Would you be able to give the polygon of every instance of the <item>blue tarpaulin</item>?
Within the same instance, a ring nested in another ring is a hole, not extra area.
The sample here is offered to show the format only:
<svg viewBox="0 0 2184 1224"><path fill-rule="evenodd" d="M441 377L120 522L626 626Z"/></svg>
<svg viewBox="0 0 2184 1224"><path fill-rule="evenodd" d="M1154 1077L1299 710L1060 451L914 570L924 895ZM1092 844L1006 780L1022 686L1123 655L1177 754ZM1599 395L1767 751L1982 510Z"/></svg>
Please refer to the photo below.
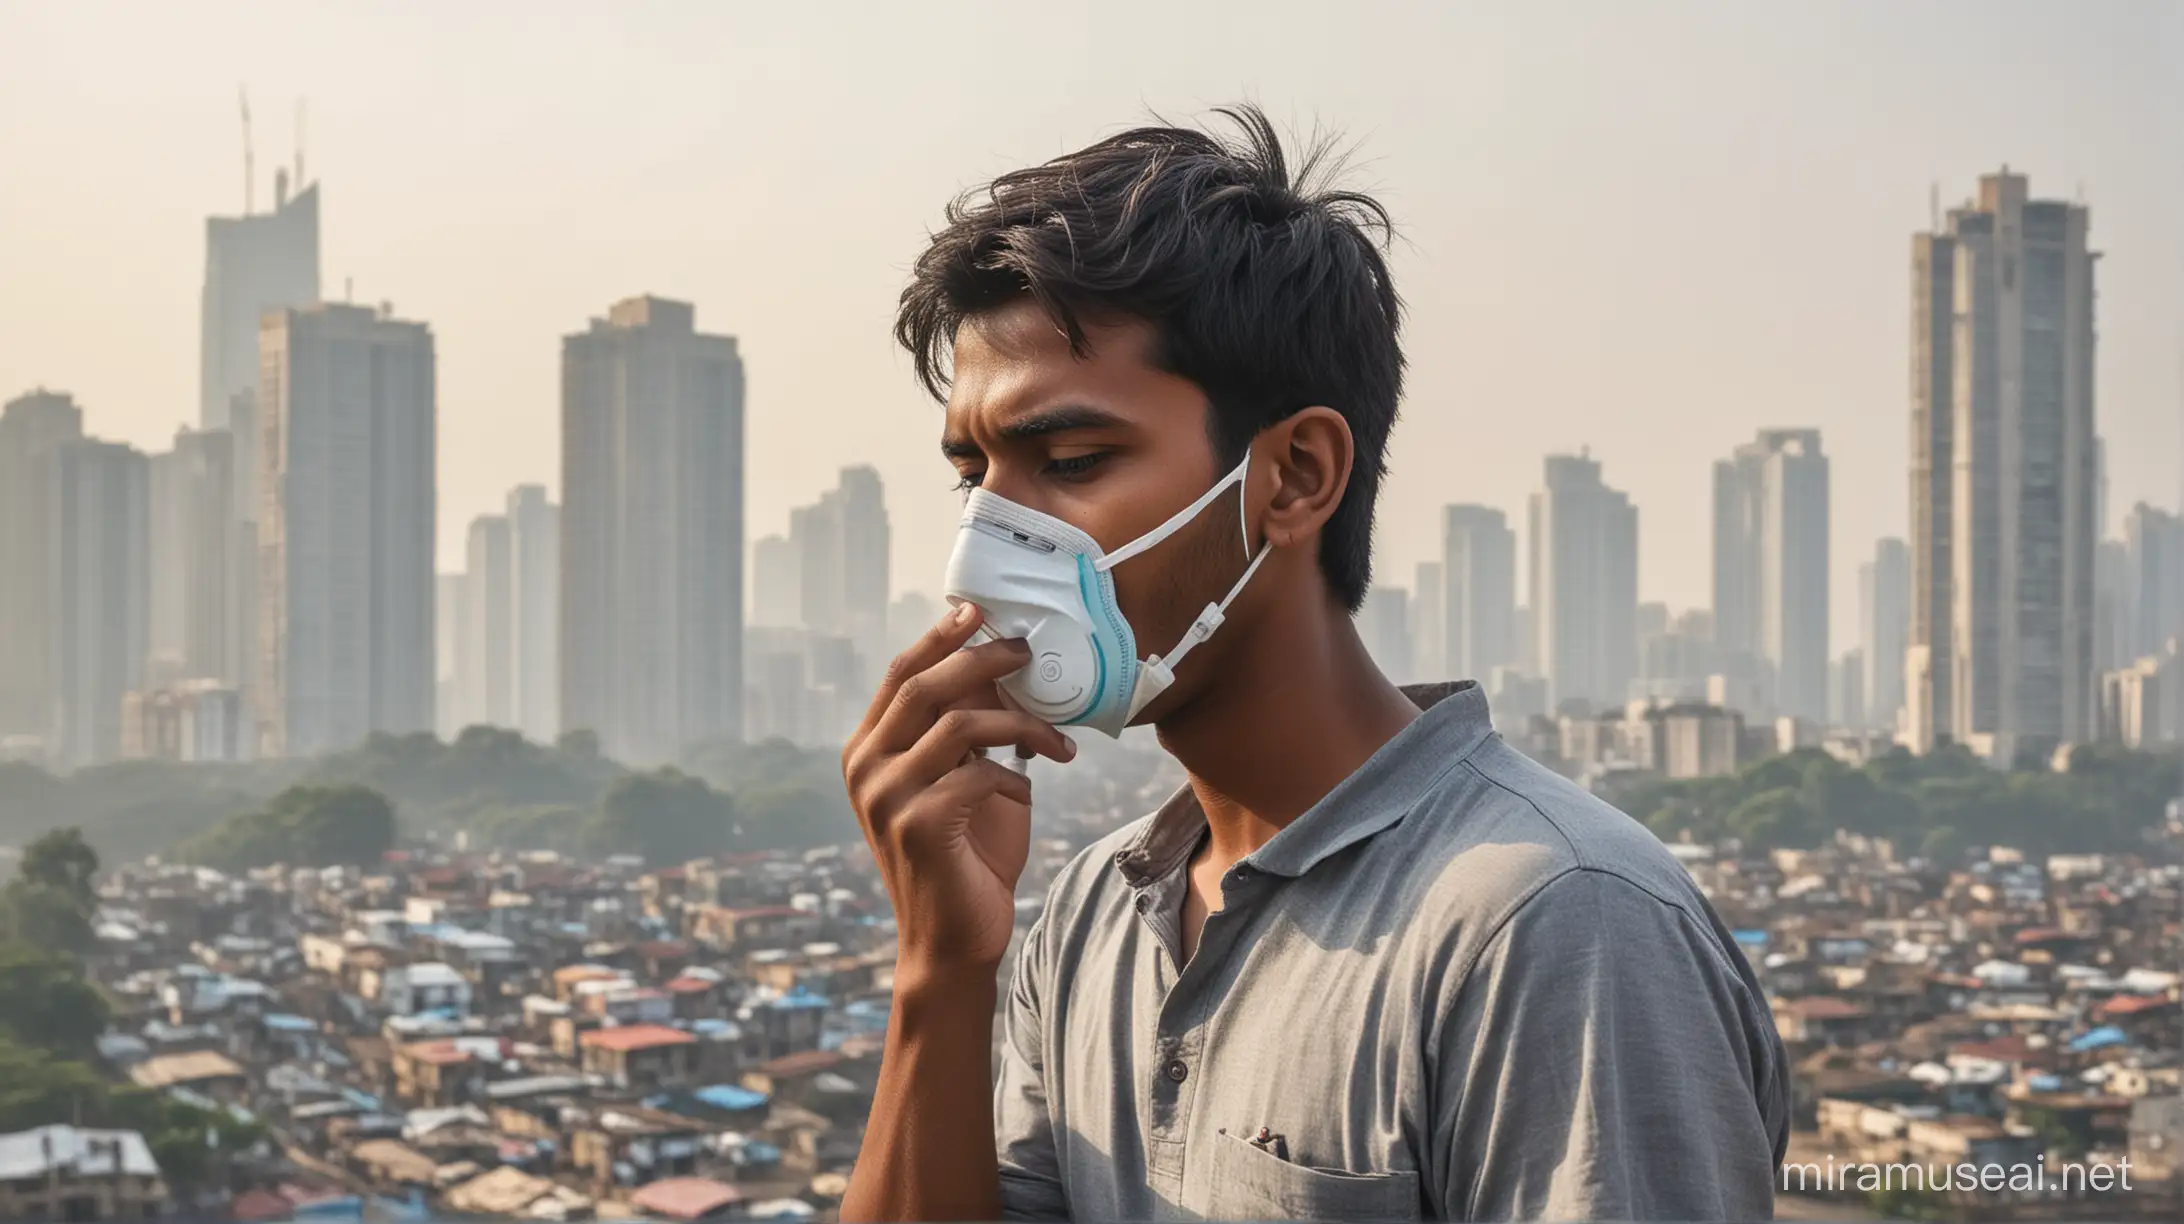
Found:
<svg viewBox="0 0 2184 1224"><path fill-rule="evenodd" d="M740 1112L759 1108L765 1105L769 1099L767 1094L731 1084L722 1084L697 1089L692 1095L699 1101L714 1108L730 1112Z"/></svg>
<svg viewBox="0 0 2184 1224"><path fill-rule="evenodd" d="M2122 1030L2114 1026L2103 1026L2091 1030L2071 1040L2068 1048L2073 1052L2084 1052L2128 1044L2130 1039Z"/></svg>

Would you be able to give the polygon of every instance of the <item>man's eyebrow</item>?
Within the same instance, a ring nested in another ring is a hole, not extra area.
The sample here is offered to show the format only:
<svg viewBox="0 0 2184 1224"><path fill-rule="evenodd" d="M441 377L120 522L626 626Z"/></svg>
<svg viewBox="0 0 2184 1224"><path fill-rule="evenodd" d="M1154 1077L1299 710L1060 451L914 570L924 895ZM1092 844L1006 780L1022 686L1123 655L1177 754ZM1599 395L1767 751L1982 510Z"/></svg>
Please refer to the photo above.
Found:
<svg viewBox="0 0 2184 1224"><path fill-rule="evenodd" d="M1003 441L1018 441L1061 432L1124 424L1123 418L1108 410L1090 405L1073 404L1059 406L1012 420L995 430ZM944 456L952 460L978 457L982 453L975 443L960 435L943 438L941 448Z"/></svg>

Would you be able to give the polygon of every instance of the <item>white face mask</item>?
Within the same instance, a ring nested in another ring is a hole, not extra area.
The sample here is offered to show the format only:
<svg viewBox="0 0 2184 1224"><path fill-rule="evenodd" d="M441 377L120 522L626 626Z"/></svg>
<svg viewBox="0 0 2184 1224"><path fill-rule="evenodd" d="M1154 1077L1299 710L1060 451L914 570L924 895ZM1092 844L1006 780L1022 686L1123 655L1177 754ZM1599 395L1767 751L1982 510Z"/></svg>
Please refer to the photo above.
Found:
<svg viewBox="0 0 2184 1224"><path fill-rule="evenodd" d="M1242 462L1190 505L1127 545L1105 553L1087 533L1057 518L979 488L971 490L944 580L944 593L952 604L967 602L980 606L986 620L980 632L992 639L1025 638L1032 653L1027 665L998 683L1023 709L1057 725L1085 725L1113 736L1174 681L1173 668L1222 624L1223 614L1264 559L1268 544L1252 554L1245 525L1243 550L1252 560L1222 600L1207 605L1169 654L1138 661L1135 634L1116 603L1112 567L1155 546L1198 516L1230 484L1238 485L1241 521L1249 453Z"/></svg>

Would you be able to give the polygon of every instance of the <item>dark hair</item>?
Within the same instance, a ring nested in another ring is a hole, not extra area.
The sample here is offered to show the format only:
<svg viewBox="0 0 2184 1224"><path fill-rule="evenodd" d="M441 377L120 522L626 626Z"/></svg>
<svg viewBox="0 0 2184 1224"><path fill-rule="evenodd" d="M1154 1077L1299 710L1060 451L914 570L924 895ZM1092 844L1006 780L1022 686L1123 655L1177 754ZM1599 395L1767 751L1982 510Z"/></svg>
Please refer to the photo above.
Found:
<svg viewBox="0 0 2184 1224"><path fill-rule="evenodd" d="M1258 107L1220 109L1240 131L1236 140L1171 126L1135 128L1035 167L1014 171L952 201L901 296L895 336L915 357L917 377L936 398L945 398L954 335L963 320L1030 295L1082 353L1086 347L1081 318L1111 315L1145 320L1155 332L1154 362L1201 387L1209 397L1213 447L1223 465L1235 463L1256 433L1308 406L1326 405L1343 415L1354 438L1355 458L1348 485L1323 534L1319 564L1328 582L1354 613L1370 582L1372 520L1388 434L1396 415L1404 363L1398 339L1401 308L1382 250L1393 230L1386 210L1371 197L1322 184L1335 167L1330 144L1316 141L1293 176L1274 127Z"/></svg>

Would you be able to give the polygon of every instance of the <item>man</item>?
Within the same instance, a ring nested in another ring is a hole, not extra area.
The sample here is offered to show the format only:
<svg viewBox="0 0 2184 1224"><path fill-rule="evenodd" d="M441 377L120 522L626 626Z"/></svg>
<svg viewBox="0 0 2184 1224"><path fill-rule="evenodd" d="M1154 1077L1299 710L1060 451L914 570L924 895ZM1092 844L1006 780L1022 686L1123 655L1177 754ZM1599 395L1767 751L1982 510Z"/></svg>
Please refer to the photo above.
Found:
<svg viewBox="0 0 2184 1224"><path fill-rule="evenodd" d="M1400 390L1399 303L1380 249L1388 218L1371 199L1317 187L1311 160L1294 179L1263 115L1233 110L1240 140L1165 127L1136 130L1003 179L952 206L904 292L897 333L946 404L943 450L971 491L949 583L956 609L894 663L844 756L845 779L895 906L901 943L882 1073L843 1219L1764 1218L1788 1131L1784 1058L1761 990L1706 900L1648 831L1501 742L1475 683L1399 689L1375 669L1351 623L1369 583L1372 510ZM1070 760L1075 743L1032 708L1103 731L1150 722L1191 779L1162 809L1091 846L1061 873L1023 943L1007 999L998 1083L990 1071L999 963L1012 937L1014 887L1028 855L1029 781L984 750ZM1435 461L1460 485L1462 455Z"/></svg>

